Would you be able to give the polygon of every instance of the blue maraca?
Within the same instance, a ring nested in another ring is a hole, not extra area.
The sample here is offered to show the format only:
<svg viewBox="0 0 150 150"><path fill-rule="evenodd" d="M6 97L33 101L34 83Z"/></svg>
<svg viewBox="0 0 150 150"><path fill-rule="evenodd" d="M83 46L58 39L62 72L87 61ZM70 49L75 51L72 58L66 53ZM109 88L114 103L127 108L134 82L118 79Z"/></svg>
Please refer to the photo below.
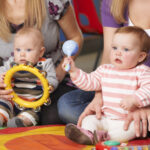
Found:
<svg viewBox="0 0 150 150"><path fill-rule="evenodd" d="M66 40L68 41L65 41L62 47L62 49L64 53L65 54L69 57L75 55L77 53L78 49L79 48L77 43L75 41L71 40ZM65 66L65 70L68 72L70 69L70 64L68 64Z"/></svg>

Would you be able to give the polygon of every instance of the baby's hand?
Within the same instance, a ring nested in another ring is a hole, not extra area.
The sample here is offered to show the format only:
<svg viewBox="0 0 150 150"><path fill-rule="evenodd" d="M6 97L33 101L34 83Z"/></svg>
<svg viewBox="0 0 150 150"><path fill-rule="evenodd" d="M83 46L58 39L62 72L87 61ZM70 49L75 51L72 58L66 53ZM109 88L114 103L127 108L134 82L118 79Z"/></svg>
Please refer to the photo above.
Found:
<svg viewBox="0 0 150 150"><path fill-rule="evenodd" d="M121 100L120 105L123 109L129 111L133 111L137 109L137 108L141 106L139 105L137 100L136 100L134 96L127 96L127 97Z"/></svg>
<svg viewBox="0 0 150 150"><path fill-rule="evenodd" d="M54 91L54 87L53 86L49 86L49 92L52 93Z"/></svg>
<svg viewBox="0 0 150 150"><path fill-rule="evenodd" d="M76 67L75 66L74 60L70 57L66 57L65 59L64 57L64 61L62 65L63 70L65 71L65 68L68 63L70 66L70 68L69 73L74 72Z"/></svg>

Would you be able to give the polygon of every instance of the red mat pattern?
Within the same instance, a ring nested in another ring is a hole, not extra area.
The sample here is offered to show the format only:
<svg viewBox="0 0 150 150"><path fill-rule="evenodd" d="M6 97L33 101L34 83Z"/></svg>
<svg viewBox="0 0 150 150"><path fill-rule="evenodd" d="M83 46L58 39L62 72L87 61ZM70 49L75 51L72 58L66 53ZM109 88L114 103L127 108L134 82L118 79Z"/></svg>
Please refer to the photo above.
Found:
<svg viewBox="0 0 150 150"><path fill-rule="evenodd" d="M10 128L0 129L0 150L90 150L95 146L90 146L82 145L75 143L71 141L64 136L64 127L66 126L56 125L54 126L38 126L34 127L14 128ZM150 139L138 139L128 143L128 145L146 145L150 144Z"/></svg>
<svg viewBox="0 0 150 150"><path fill-rule="evenodd" d="M9 128L1 129L0 132L0 150L43 150L92 150L90 149L94 146L88 146L77 144L71 141L64 136L64 126L60 126L59 125L55 126L38 126L34 127L14 128Z"/></svg>

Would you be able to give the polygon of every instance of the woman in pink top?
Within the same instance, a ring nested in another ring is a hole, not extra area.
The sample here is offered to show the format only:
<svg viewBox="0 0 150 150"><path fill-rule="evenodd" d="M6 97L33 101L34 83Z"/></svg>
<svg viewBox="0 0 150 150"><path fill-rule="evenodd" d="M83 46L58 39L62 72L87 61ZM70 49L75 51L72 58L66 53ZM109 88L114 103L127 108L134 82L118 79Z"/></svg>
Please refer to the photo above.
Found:
<svg viewBox="0 0 150 150"><path fill-rule="evenodd" d="M90 115L85 117L82 121L82 128L78 127L73 124L68 124L65 130L66 136L70 139L81 144L95 144L100 141L107 140L109 139L118 141L125 142L132 139L136 137L133 121L130 126L130 128L125 132L123 128L124 121L129 111L133 111L142 107L150 106L150 94L147 93L150 89L150 68L147 66L141 63L147 58L150 47L150 39L146 32L142 28L136 27L122 27L117 30L114 34L111 46L110 56L110 60L111 64L104 64L99 67L93 72L89 74L86 73L76 67L72 59L73 58L66 58L62 66L65 68L66 64L70 63L71 67L69 72L72 80L80 89L88 91L102 91L103 106L102 109L102 117L99 121L95 115Z"/></svg>

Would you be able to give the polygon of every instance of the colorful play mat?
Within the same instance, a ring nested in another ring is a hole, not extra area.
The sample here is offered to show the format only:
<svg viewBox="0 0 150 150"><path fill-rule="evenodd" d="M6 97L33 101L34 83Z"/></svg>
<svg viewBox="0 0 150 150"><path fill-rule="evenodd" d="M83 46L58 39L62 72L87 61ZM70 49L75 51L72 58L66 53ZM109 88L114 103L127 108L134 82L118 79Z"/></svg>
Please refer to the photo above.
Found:
<svg viewBox="0 0 150 150"><path fill-rule="evenodd" d="M93 146L91 146L81 145L71 141L64 136L64 127L66 126L60 125L51 125L47 126L38 126L32 127L12 128L1 128L0 131L0 150L90 150L95 147ZM149 138L147 139L143 139L131 141L126 145L129 145L136 146L136 148L140 146L141 145L146 145L146 149L143 150L148 150L150 149L149 144L150 144L150 140ZM101 147L101 143L98 143L96 147L97 150L107 149L108 150L106 147Z"/></svg>
<svg viewBox="0 0 150 150"><path fill-rule="evenodd" d="M30 127L14 128L10 128L0 129L0 150L92 150L90 149L94 146L88 146L77 144L71 141L64 136L64 126L60 126L59 125L55 126L42 126Z"/></svg>

